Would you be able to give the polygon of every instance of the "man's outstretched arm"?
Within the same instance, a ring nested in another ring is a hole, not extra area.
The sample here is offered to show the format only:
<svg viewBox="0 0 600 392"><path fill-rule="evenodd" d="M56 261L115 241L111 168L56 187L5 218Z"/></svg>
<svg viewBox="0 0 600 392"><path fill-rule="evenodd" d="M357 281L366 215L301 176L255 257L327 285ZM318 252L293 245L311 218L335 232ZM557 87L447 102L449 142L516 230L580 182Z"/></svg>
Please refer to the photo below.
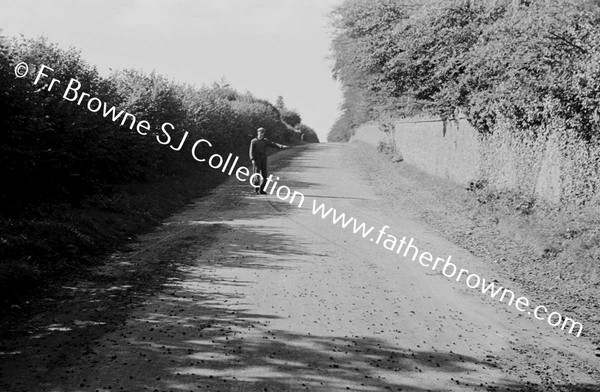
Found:
<svg viewBox="0 0 600 392"><path fill-rule="evenodd" d="M268 145L274 148L283 149L287 149L291 148L290 146L273 142L269 140L265 139Z"/></svg>

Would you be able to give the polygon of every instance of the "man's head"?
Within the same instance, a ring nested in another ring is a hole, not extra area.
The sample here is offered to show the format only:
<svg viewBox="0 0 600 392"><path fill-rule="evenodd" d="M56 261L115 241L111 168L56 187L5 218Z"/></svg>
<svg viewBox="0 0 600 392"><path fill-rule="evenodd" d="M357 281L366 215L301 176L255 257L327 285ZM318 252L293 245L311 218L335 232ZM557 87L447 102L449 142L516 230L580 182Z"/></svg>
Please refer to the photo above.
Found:
<svg viewBox="0 0 600 392"><path fill-rule="evenodd" d="M264 137L266 133L266 129L261 127L257 129L257 138L260 140L262 140Z"/></svg>

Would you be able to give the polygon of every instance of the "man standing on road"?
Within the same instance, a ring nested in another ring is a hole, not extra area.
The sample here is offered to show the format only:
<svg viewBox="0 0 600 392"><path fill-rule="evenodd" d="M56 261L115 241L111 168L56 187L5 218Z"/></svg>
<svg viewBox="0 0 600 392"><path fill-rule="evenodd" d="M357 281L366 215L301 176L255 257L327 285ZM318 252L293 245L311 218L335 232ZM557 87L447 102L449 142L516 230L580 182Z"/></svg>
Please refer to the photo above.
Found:
<svg viewBox="0 0 600 392"><path fill-rule="evenodd" d="M263 127L257 128L257 137L253 139L250 144L249 154L253 167L253 173L260 173L261 177L261 180L259 184L255 183L251 184L254 186L256 194L267 194L264 190L265 182L267 175L267 152L266 154L267 147L271 147L281 149L291 148L288 146L272 142L264 138L266 131Z"/></svg>

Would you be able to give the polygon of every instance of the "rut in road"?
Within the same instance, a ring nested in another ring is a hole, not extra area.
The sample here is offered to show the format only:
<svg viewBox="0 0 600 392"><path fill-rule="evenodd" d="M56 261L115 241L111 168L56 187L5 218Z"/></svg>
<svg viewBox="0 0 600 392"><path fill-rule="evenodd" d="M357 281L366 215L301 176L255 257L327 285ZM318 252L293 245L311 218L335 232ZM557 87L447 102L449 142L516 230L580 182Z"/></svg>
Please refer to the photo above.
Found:
<svg viewBox="0 0 600 392"><path fill-rule="evenodd" d="M341 152L352 145L313 145L279 153L271 163L281 183L307 196L302 209L271 196L252 195L250 186L233 178L185 211L167 220L161 229L144 237L129 253L113 255L114 262L98 270L109 282L100 288L82 284L74 287L72 315L58 317L11 355L2 357L3 390L52 391L302 391L436 391L597 390L598 375L581 369L594 364L585 341L560 334L546 325L521 316L516 312L434 272L424 268L312 214L312 198L375 226L389 225L395 232L415 238L422 249L438 255L452 255L457 264L486 276L493 273L470 254L377 197ZM159 281L152 292L137 296L129 288L112 282L126 270L151 266L155 262L173 265L174 270L149 270L144 278ZM131 302L118 317L108 318L107 303L92 298L107 294L117 299L109 303ZM84 307L90 320L78 319ZM48 353L50 346L60 354Z"/></svg>

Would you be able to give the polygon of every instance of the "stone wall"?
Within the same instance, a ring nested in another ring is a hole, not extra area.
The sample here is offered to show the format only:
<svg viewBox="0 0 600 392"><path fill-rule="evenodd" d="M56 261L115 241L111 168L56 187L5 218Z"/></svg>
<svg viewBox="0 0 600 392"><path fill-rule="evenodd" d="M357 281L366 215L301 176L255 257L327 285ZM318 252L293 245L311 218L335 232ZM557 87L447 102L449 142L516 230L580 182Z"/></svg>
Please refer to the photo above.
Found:
<svg viewBox="0 0 600 392"><path fill-rule="evenodd" d="M351 140L359 140L375 146L380 142L393 143L403 159L407 162L430 174L449 179L457 183L465 184L478 178L478 169L480 165L480 156L476 130L468 124L466 120L444 122L436 119L421 118L410 121L406 120L393 121L388 133L382 131L380 124L376 122L369 122L358 128Z"/></svg>
<svg viewBox="0 0 600 392"><path fill-rule="evenodd" d="M566 201L563 188L574 181L571 174L568 181L563 181L573 164L561 146L560 137L553 133L548 137L529 142L514 139L512 132L496 132L493 136L483 137L464 119L443 122L434 118L415 118L389 121L385 124L374 122L367 123L358 128L350 141L359 140L376 146L381 142L395 145L396 150L406 162L430 174L448 179L462 186L467 186L471 181L486 180L489 185L500 190L512 190L531 197L540 198L554 204L563 203L571 204L573 197ZM597 196L588 194L580 200L597 200Z"/></svg>

